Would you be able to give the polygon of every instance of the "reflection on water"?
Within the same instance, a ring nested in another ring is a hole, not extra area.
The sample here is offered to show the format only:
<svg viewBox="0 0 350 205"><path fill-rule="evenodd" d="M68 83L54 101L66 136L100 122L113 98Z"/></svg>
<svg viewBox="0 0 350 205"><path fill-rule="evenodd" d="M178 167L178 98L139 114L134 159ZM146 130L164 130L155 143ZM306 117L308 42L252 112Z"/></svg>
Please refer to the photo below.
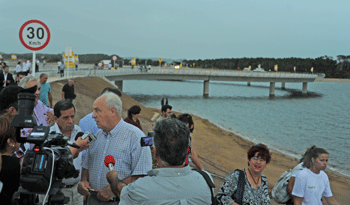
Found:
<svg viewBox="0 0 350 205"><path fill-rule="evenodd" d="M188 112L209 120L219 126L223 128L239 134L253 141L266 143L275 148L288 154L299 157L309 147L314 144L330 151L330 165L341 168L340 172L350 175L350 165L346 162L350 161L350 118L348 117L350 110L348 103L350 99L350 83L328 83L316 82L308 84L308 93L305 95L301 93L302 83L286 83L286 90L281 89L276 82L275 97L269 97L269 83L252 83L248 87L246 83L216 82L210 82L209 97L204 98L202 94L203 90L203 82L197 81L176 82L172 81L124 81L124 91L147 107L160 108L160 100L167 97L174 110L181 112Z"/></svg>

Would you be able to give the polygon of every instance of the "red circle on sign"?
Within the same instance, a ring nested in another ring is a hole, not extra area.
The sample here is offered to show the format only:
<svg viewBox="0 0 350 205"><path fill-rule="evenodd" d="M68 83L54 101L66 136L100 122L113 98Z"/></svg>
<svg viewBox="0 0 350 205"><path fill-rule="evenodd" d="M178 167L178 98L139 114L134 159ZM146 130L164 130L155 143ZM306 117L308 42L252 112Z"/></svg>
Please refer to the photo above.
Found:
<svg viewBox="0 0 350 205"><path fill-rule="evenodd" d="M113 56L113 60L117 60L117 56Z"/></svg>
<svg viewBox="0 0 350 205"><path fill-rule="evenodd" d="M40 50L46 47L48 44L50 40L50 32L47 26L47 25L42 22L38 20L30 20L26 22L21 26L19 33L19 37L21 42L27 49L35 51ZM37 23L43 26L45 29L47 33L47 37L48 36L45 42L42 46L38 47L32 47L26 44L23 39L23 36L22 36L24 28L31 23Z"/></svg>

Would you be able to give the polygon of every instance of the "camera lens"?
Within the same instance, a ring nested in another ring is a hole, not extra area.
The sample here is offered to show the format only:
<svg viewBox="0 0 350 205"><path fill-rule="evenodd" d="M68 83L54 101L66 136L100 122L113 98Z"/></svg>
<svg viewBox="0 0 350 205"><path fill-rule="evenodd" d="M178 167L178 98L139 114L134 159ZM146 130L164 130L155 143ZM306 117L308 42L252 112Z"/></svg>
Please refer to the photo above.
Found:
<svg viewBox="0 0 350 205"><path fill-rule="evenodd" d="M18 114L21 116L29 116L33 114L33 111L36 97L34 94L26 93L19 93L18 96Z"/></svg>

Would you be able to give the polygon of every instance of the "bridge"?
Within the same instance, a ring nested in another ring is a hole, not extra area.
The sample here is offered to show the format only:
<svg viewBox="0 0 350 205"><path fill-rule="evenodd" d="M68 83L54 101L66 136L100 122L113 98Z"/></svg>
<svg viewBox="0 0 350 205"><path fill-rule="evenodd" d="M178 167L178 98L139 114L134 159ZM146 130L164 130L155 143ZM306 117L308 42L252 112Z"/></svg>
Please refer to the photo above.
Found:
<svg viewBox="0 0 350 205"><path fill-rule="evenodd" d="M97 76L104 77L111 81L114 81L121 91L123 88L123 80L163 80L167 81L172 80L180 81L187 80L196 80L203 81L203 96L209 96L209 85L210 81L230 81L247 82L248 86L249 86L251 82L270 82L269 96L275 96L275 85L280 82L282 89L285 89L285 83L302 83L302 93L307 94L307 84L310 82L314 82L316 78L324 77L325 75L296 73L276 72L263 72L222 70L204 69L182 68L178 69L170 68L161 68L157 67L145 72L146 71L141 72L138 68L131 69L129 66L115 70L99 70L89 69L76 71L75 69L66 70L65 75L69 77L76 77ZM57 69L51 74L47 73L50 77L49 79L53 77L58 78ZM39 73L35 75L40 75Z"/></svg>

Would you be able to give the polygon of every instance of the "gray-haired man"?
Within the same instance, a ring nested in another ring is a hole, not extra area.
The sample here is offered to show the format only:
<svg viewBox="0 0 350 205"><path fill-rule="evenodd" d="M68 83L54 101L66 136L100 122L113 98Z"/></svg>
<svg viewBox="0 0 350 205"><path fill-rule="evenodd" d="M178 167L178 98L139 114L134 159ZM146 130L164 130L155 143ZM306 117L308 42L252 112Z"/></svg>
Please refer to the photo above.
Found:
<svg viewBox="0 0 350 205"><path fill-rule="evenodd" d="M212 203L211 198L211 191L204 177L196 171L192 171L190 167L185 165L185 161L189 144L190 131L188 127L182 122L176 119L170 118L165 118L155 124L153 129L155 133L153 138L154 142L154 155L160 167L160 168L149 171L147 176L128 185L118 178L119 173L114 170L107 173L106 177L111 186L113 193L120 196L121 201L118 205L137 204L182 204L195 205L199 204L203 205Z"/></svg>

